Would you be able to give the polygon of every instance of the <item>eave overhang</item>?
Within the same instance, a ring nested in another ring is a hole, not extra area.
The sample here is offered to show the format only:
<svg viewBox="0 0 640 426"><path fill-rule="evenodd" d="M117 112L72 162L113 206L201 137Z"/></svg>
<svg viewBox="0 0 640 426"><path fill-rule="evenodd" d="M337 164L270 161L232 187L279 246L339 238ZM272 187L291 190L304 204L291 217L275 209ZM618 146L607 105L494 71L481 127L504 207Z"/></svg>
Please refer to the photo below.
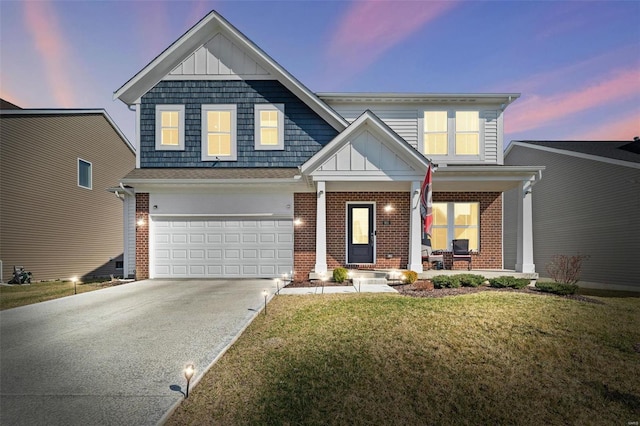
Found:
<svg viewBox="0 0 640 426"><path fill-rule="evenodd" d="M115 92L113 96L114 100L119 99L128 105L136 104L142 96L166 76L192 53L218 33L222 33L249 53L268 72L337 130L342 131L348 126L348 122L320 99L261 49L215 11L211 12L190 29Z"/></svg>
<svg viewBox="0 0 640 426"><path fill-rule="evenodd" d="M455 166L439 167L433 175L433 192L503 192L515 188L524 182L528 182L534 184L542 178L542 173L546 167L542 166L500 166L469 165L465 166Z"/></svg>
<svg viewBox="0 0 640 426"><path fill-rule="evenodd" d="M330 104L337 103L347 104L350 103L361 103L374 104L378 103L391 104L458 104L463 105L488 104L500 106L502 111L522 95L519 93L377 93L373 92L351 93L331 92L333 93L317 93L318 98Z"/></svg>

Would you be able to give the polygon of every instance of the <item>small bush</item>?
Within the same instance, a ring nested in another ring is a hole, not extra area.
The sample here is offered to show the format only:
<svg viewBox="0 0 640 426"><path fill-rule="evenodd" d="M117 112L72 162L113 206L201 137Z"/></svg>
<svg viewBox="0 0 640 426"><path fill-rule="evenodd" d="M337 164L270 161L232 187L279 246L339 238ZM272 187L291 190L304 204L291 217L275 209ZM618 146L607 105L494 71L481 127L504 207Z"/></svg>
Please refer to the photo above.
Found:
<svg viewBox="0 0 640 426"><path fill-rule="evenodd" d="M335 268L333 271L333 280L338 283L342 283L347 279L348 275L348 271L346 268L338 267L340 268Z"/></svg>
<svg viewBox="0 0 640 426"><path fill-rule="evenodd" d="M483 284L485 277L479 275L471 274L460 274L456 275L460 281L460 284L465 287L477 287Z"/></svg>
<svg viewBox="0 0 640 426"><path fill-rule="evenodd" d="M535 286L538 290L545 292L552 293L560 295L566 295L575 294L579 287L574 284L569 284L553 282L537 282Z"/></svg>
<svg viewBox="0 0 640 426"><path fill-rule="evenodd" d="M576 284L580 279L581 269L583 261L589 259L590 256L578 254L573 256L570 256L557 254L552 257L550 262L546 266L547 271L555 282L565 284Z"/></svg>
<svg viewBox="0 0 640 426"><path fill-rule="evenodd" d="M440 275L434 276L431 280L433 283L435 288L458 288L462 285L459 278L459 275Z"/></svg>
<svg viewBox="0 0 640 426"><path fill-rule="evenodd" d="M404 278L403 283L406 284L411 284L415 283L418 277L418 274L414 271L404 271L403 274Z"/></svg>
<svg viewBox="0 0 640 426"><path fill-rule="evenodd" d="M525 278L516 278L512 276L500 276L502 277L493 278L489 280L491 287L500 288L509 288L522 289L530 283L530 280Z"/></svg>

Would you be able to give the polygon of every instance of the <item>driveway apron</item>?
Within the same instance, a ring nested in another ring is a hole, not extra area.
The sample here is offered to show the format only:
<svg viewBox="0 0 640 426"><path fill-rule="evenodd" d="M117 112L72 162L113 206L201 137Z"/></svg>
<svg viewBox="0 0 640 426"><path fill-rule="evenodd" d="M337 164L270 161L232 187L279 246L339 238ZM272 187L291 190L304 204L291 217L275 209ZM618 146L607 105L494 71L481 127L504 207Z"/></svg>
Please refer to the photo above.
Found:
<svg viewBox="0 0 640 426"><path fill-rule="evenodd" d="M182 370L187 363L193 363L197 369L192 383L197 382L204 371L251 321L264 304L262 291L266 289L272 294L273 280L146 280L0 312L0 424L49 425L157 424L168 410L183 397L186 385Z"/></svg>

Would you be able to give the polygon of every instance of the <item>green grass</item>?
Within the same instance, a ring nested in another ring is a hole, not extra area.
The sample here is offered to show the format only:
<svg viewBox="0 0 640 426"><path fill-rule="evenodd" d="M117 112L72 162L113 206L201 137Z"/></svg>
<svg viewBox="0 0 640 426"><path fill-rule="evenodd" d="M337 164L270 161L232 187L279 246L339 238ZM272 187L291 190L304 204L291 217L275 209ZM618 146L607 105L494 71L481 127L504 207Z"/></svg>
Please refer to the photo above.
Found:
<svg viewBox="0 0 640 426"><path fill-rule="evenodd" d="M28 285L0 286L0 310L3 310L72 295L74 294L74 283L65 281L48 281L35 283ZM77 294L97 290L103 287L101 283L83 284L77 282Z"/></svg>
<svg viewBox="0 0 640 426"><path fill-rule="evenodd" d="M210 370L171 417L167 424L395 424L402 425L447 424L491 425L626 424L640 419L640 299L601 299L606 304L593 304L563 298L513 293L486 292L431 300L395 295L330 295L310 297L280 296L270 302L267 315L259 315L240 338Z"/></svg>

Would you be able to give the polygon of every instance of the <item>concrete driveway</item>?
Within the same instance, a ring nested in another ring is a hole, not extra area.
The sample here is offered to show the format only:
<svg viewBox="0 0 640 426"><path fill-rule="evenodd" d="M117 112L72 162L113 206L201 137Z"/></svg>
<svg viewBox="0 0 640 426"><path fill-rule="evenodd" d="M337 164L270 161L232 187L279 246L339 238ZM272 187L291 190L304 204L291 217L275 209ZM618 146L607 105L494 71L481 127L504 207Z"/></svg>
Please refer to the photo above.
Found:
<svg viewBox="0 0 640 426"><path fill-rule="evenodd" d="M192 383L199 380L204 371L251 321L264 304L263 290L268 288L270 296L274 291L273 280L146 280L0 312L0 424L51 425L157 424L171 407L182 399L186 384L182 371L186 363L193 362L197 370Z"/></svg>

